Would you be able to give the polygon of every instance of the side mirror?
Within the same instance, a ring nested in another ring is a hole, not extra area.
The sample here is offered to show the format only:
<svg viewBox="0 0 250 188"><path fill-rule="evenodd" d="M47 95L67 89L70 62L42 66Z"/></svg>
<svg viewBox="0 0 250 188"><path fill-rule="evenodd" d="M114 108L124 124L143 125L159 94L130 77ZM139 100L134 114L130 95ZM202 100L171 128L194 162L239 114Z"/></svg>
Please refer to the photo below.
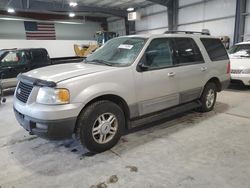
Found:
<svg viewBox="0 0 250 188"><path fill-rule="evenodd" d="M139 67L141 71L146 71L151 67L149 66L142 62L142 63L139 64Z"/></svg>
<svg viewBox="0 0 250 188"><path fill-rule="evenodd" d="M146 64L147 60L147 54L145 53L141 59L139 64L138 65L138 71L142 72L143 71L147 71L150 67L150 66Z"/></svg>

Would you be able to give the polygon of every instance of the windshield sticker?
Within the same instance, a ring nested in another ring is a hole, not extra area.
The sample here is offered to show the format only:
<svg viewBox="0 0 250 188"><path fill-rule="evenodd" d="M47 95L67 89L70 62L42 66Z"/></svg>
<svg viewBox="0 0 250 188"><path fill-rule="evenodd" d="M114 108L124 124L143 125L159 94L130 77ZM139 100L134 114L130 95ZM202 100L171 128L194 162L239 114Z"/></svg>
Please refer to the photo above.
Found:
<svg viewBox="0 0 250 188"><path fill-rule="evenodd" d="M133 45L125 44L121 44L121 46L120 44L118 48L121 49L126 49L131 50L134 46Z"/></svg>

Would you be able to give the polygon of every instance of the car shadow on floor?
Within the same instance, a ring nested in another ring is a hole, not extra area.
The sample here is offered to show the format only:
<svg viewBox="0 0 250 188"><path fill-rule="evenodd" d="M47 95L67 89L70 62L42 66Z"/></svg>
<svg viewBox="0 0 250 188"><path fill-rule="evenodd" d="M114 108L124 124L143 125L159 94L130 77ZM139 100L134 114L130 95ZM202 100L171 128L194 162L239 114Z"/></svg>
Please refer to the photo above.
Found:
<svg viewBox="0 0 250 188"><path fill-rule="evenodd" d="M205 121L213 117L222 113L224 113L230 109L229 105L224 103L218 102L217 102L214 110L210 112L206 113L200 113L196 111L195 110L176 115L169 118L163 119L152 123L146 124L144 126L131 129L126 131L124 135L126 136L122 138L117 146L115 146L113 150L120 155L122 155L127 150L131 150L135 147L137 147L146 143L154 140L160 138L165 138L169 135L174 134L174 133L193 126L198 126L200 122ZM127 145L125 144L130 142L129 137L133 134L136 136L132 138L133 143L126 146ZM126 149L123 148L125 147Z"/></svg>
<svg viewBox="0 0 250 188"><path fill-rule="evenodd" d="M239 92L246 91L250 91L250 86L246 86L242 84L233 83L232 82L226 90L227 91Z"/></svg>
<svg viewBox="0 0 250 188"><path fill-rule="evenodd" d="M117 160L137 148L158 139L166 139L173 134L184 129L194 126L199 126L199 122L205 121L212 117L225 112L229 109L229 105L223 103L217 102L214 110L208 113L200 113L193 111L188 112L152 123L147 124L142 127L136 128L126 131L124 135L116 146L110 150L99 154L89 153L86 148L82 147L76 139L72 139L61 141L51 141L45 140L36 136L30 136L26 134L25 139L23 136L25 130L20 130L12 137L10 143L2 147L7 147L12 156L18 161L23 168L28 168L35 173L47 176L59 175L65 173L69 170L72 171L86 167L91 167L100 163L109 163L110 160ZM18 134L19 139L16 139Z"/></svg>

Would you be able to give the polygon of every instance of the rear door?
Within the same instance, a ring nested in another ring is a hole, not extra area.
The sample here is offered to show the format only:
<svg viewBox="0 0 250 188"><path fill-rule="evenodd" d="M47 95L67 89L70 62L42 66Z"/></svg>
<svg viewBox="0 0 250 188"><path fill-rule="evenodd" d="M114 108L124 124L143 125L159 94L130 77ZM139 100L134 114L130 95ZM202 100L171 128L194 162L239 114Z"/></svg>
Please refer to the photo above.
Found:
<svg viewBox="0 0 250 188"><path fill-rule="evenodd" d="M205 83L206 72L207 70L207 65L204 60L200 50L198 46L193 38L183 37L179 37L181 38L173 38L174 47L173 48L173 54L175 62L173 63L177 66L175 74L178 86L178 91L180 94L180 103L184 103L197 99L200 95L202 91L202 89Z"/></svg>
<svg viewBox="0 0 250 188"><path fill-rule="evenodd" d="M205 49L204 51L206 51L208 55L208 59L209 63L208 62L207 80L213 77L216 77L220 79L220 82L228 82L230 78L230 61L226 50L220 39L216 38L202 38L200 39Z"/></svg>
<svg viewBox="0 0 250 188"><path fill-rule="evenodd" d="M172 54L172 50L171 39L165 38L156 38L158 39L153 39L147 48L141 62L146 68L135 73L136 89L135 87L139 109L139 114L140 116L148 114L162 110L179 104L179 97L176 79L174 74L175 70Z"/></svg>

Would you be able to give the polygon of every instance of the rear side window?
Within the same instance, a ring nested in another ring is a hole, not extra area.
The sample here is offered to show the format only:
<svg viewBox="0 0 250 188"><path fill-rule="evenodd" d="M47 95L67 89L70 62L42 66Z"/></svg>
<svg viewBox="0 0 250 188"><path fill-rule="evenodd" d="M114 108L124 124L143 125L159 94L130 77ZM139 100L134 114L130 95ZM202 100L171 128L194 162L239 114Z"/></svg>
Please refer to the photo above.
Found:
<svg viewBox="0 0 250 188"><path fill-rule="evenodd" d="M44 63L46 64L48 60L48 58L47 54L45 50L40 49L38 50L33 50L32 53L32 57L34 62L36 63L36 62L40 63Z"/></svg>
<svg viewBox="0 0 250 188"><path fill-rule="evenodd" d="M228 60L228 55L226 50L220 39L210 38L201 38L201 40L211 60L213 61Z"/></svg>
<svg viewBox="0 0 250 188"><path fill-rule="evenodd" d="M174 55L175 63L180 65L191 64L202 63L204 62L203 57L197 45L193 39L191 38L173 38L174 46Z"/></svg>

